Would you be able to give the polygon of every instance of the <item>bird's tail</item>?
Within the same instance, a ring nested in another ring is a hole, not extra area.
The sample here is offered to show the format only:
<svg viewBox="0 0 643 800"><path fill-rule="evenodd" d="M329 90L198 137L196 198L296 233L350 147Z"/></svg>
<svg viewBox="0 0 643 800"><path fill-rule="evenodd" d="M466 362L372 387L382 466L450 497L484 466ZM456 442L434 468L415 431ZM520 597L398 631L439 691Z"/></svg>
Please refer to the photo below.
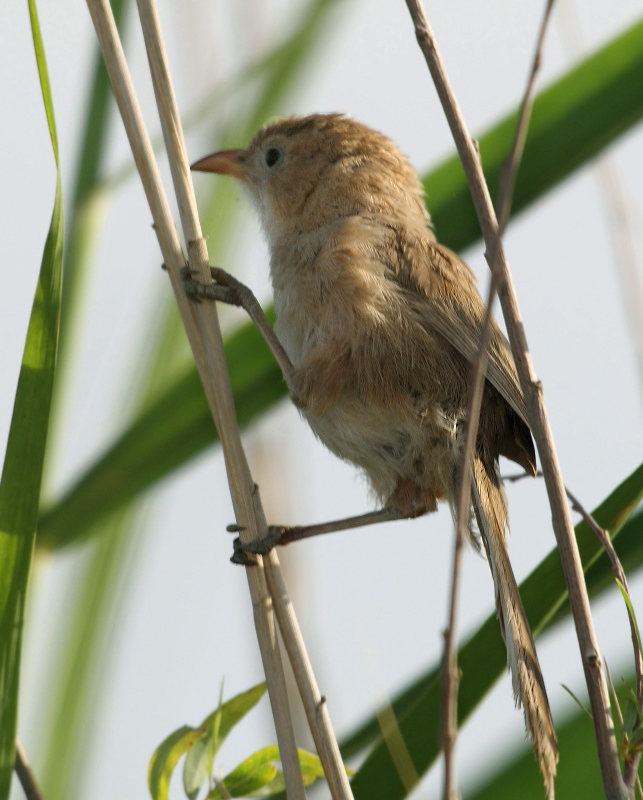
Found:
<svg viewBox="0 0 643 800"><path fill-rule="evenodd" d="M487 469L482 460L476 456L473 463L473 483L472 490L474 510L494 580L497 612L507 651L508 665L511 671L516 702L523 707L527 732L533 740L534 753L539 763L549 800L554 798L554 779L558 757L557 743L545 688L532 635L509 559L504 535L508 529L506 503L499 477L495 468Z"/></svg>

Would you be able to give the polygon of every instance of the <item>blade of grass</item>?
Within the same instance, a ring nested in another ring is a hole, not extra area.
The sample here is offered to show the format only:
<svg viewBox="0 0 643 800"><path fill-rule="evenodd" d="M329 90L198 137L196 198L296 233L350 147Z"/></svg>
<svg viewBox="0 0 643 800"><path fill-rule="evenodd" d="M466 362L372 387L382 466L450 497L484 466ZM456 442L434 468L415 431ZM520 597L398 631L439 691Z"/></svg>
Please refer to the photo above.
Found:
<svg viewBox="0 0 643 800"><path fill-rule="evenodd" d="M98 212L98 200L102 192L102 171L105 160L108 126L114 105L105 68L97 47L93 59L92 77L89 83L80 143L66 231L66 246L63 270L64 290L61 311L61 325L59 349L60 362L64 366L68 338L74 329L75 311L79 300L83 275L87 270L91 249L97 238L100 216ZM112 0L112 8L115 19L121 30L126 18L127 0Z"/></svg>
<svg viewBox="0 0 643 800"><path fill-rule="evenodd" d="M37 522L42 471L49 423L52 389L56 363L61 292L61 272L63 241L63 217L56 128L43 44L34 0L29 0L29 10L35 54L43 100L56 167L56 182L54 204L28 328L0 486L0 799L8 797L14 758L14 745L18 704L18 687L24 608Z"/></svg>
<svg viewBox="0 0 643 800"><path fill-rule="evenodd" d="M439 754L440 686L439 667L435 667L416 681L393 700L392 704L401 732L418 774L423 776ZM462 673L460 687L459 724L465 720L506 668L506 654L495 616L491 615L472 637L459 649L458 660ZM551 623L557 611L562 608L569 614L564 580L557 551L553 550L519 587L533 633L537 634ZM626 527L625 522L643 496L643 464L620 485L593 513L594 518L615 537L623 535L621 531L625 526L628 536L641 537L643 533L643 514L637 514ZM352 784L355 798L395 800L407 796L385 745L380 741L370 753ZM584 569L601 564L611 573L610 561L586 523L581 520L575 529ZM343 743L343 758L381 737L374 718L368 721ZM602 572L597 570L592 574L596 579Z"/></svg>
<svg viewBox="0 0 643 800"><path fill-rule="evenodd" d="M604 796L597 760L587 756L595 749L592 724L583 710L578 710L557 726L557 731L560 756L556 781L557 796L561 798L579 797L585 800L603 800ZM533 753L522 747L519 752L491 776L486 777L466 794L467 800L513 800L516 796L516 786L520 786L520 800L543 800L542 784L537 773L533 768ZM630 686L636 682L633 673L629 681Z"/></svg>

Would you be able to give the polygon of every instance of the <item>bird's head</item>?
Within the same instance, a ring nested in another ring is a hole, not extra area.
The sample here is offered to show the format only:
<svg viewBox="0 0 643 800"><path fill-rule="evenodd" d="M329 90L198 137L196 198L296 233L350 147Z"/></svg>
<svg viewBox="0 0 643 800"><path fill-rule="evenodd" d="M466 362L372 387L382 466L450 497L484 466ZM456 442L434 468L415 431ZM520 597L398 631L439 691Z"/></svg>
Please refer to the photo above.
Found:
<svg viewBox="0 0 643 800"><path fill-rule="evenodd" d="M261 129L244 150L225 150L210 155L192 164L192 169L231 175L242 181L256 205L269 242L278 245L293 236L320 228L340 218L358 215L397 218L401 215L429 222L423 202L423 190L415 172L406 159L389 139L368 127L340 114L317 114L304 117L292 117L281 119Z"/></svg>

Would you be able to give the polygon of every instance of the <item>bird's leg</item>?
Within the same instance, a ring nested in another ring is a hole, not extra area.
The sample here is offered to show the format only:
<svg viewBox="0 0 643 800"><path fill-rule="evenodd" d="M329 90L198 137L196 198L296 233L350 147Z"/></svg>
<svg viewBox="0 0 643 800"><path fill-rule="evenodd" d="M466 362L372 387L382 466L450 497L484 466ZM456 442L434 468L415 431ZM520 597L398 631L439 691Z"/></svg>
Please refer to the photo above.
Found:
<svg viewBox="0 0 643 800"><path fill-rule="evenodd" d="M292 394L294 389L293 384L293 364L267 320L261 306L249 287L239 281L223 269L216 267L209 267L214 283L206 284L194 279L193 272L189 266L184 266L181 271L185 291L188 297L195 301L206 300L217 301L243 308L253 321L273 355Z"/></svg>
<svg viewBox="0 0 643 800"><path fill-rule="evenodd" d="M251 553L264 555L276 546L281 546L317 535L356 528L378 523L417 517L436 509L436 502L432 494L423 493L410 481L402 479L398 482L398 486L385 507L380 510L329 522L305 526L269 526L267 536L260 540L243 544L238 537L234 542L234 552L231 561L247 565L253 563ZM232 525L227 527L229 532L237 532L241 529L236 525Z"/></svg>
<svg viewBox="0 0 643 800"><path fill-rule="evenodd" d="M233 541L234 551L231 561L246 565L254 563L250 554L259 554L264 555L276 546L281 546L317 535L356 528L378 523L409 518L416 515L405 513L396 509L387 507L379 510L330 522L303 526L269 526L267 536L261 539L243 544L238 537ZM228 532L238 532L240 528L235 524L228 526Z"/></svg>

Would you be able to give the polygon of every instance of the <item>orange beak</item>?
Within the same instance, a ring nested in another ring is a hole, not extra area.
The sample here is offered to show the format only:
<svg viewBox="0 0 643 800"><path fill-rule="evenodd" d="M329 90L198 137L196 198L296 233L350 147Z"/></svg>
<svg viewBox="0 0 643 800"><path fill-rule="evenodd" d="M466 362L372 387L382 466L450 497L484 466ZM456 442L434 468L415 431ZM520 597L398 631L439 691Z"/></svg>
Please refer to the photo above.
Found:
<svg viewBox="0 0 643 800"><path fill-rule="evenodd" d="M230 175L244 181L248 178L245 164L243 158L244 150L232 150L225 150L216 152L201 159L191 165L190 170L211 172L220 174Z"/></svg>

